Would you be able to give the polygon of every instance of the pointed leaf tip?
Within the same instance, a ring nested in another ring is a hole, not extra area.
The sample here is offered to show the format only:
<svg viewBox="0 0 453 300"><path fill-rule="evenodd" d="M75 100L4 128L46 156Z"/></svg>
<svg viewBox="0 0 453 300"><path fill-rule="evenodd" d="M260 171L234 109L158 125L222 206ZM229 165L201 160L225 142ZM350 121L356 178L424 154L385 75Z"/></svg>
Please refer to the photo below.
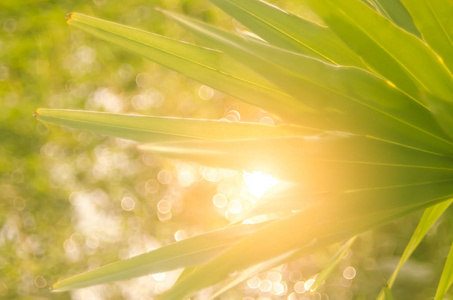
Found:
<svg viewBox="0 0 453 300"><path fill-rule="evenodd" d="M65 17L66 22L70 22L68 21L72 20L74 13L69 13L67 14L66 15L66 19Z"/></svg>
<svg viewBox="0 0 453 300"><path fill-rule="evenodd" d="M55 287L56 283L53 284L49 287L49 291L53 293L57 292L59 292L55 290Z"/></svg>

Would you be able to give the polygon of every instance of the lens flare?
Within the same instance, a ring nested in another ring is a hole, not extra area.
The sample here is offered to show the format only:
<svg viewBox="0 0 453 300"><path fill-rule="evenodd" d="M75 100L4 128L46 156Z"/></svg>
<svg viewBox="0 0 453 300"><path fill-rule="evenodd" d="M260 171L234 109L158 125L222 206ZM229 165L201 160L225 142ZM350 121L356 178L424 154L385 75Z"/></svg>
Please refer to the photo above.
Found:
<svg viewBox="0 0 453 300"><path fill-rule="evenodd" d="M251 173L244 171L244 180L250 193L257 198L261 198L265 192L274 186L280 181L270 175L264 174L259 171L254 171Z"/></svg>

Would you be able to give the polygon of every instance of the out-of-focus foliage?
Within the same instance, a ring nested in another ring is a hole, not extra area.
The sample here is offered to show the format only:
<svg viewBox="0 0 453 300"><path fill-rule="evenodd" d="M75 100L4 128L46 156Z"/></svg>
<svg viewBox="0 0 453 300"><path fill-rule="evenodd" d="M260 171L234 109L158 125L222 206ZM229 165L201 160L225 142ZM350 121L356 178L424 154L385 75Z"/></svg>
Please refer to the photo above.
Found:
<svg viewBox="0 0 453 300"><path fill-rule="evenodd" d="M33 118L33 112L38 106L87 108L103 111L144 113L158 115L209 116L221 118L226 111L234 109L234 103L225 104L220 96L208 102L198 96L201 85L143 59L130 55L92 39L81 31L67 26L64 18L68 12L76 10L94 14L101 11L112 16L121 16L118 20L133 25L139 25L166 34L182 35L181 30L167 23L153 7L160 7L187 12L210 20L216 18L215 13L206 8L206 1L129 1L127 6L120 1L7 1L0 2L0 265L0 299L71 299L71 294L49 294L50 283L58 280L61 274L76 273L174 241L174 233L190 222L195 225L185 234L212 229L213 224L193 213L178 217L182 207L178 178L160 183L157 176L168 178L173 175L176 168L193 169L188 164L164 165L153 156L139 154L132 143L82 132L62 129L49 131L47 127ZM193 189L200 214L216 216L211 200L214 187L207 184ZM176 221L164 225L158 218L157 205L165 196L175 200L172 212ZM72 299L84 299L91 294L114 298L121 294L121 285L97 291L73 293ZM138 293L151 295L156 284L150 285ZM169 196L166 189L169 185L176 187ZM217 223L226 224L226 220L217 215ZM131 203L135 203L135 210L129 211ZM150 277L151 282L160 283L161 279L156 280ZM134 293L129 299L138 299Z"/></svg>
<svg viewBox="0 0 453 300"><path fill-rule="evenodd" d="M269 115L169 70L96 39L77 29L67 26L64 20L65 13L76 11L151 31L185 41L194 40L186 32L153 9L158 7L192 16L229 29L241 27L204 0L161 1L23 1L3 0L0 6L0 299L150 299L166 290L175 280L177 273L167 273L67 293L51 294L48 287L61 276L75 274L121 259L127 258L190 236L224 226L236 218L238 207L250 204L254 199L243 180L243 174L208 168L185 162L162 160L148 153L139 152L132 142L79 131L46 126L32 118L33 110L38 107L85 109L118 113L137 113L158 116L258 121L271 122ZM293 299L318 298L326 294L332 299L349 299L376 295L395 267L417 222L419 215L386 226L375 232L361 236L316 294L303 293L311 279L326 266L338 248L334 247L314 255L257 275L223 297L233 299L249 296L285 299L292 293ZM424 299L433 295L451 243L452 222L445 217L430 232L401 271L392 291L395 299ZM312 13L299 4L280 1L277 5L313 19Z"/></svg>

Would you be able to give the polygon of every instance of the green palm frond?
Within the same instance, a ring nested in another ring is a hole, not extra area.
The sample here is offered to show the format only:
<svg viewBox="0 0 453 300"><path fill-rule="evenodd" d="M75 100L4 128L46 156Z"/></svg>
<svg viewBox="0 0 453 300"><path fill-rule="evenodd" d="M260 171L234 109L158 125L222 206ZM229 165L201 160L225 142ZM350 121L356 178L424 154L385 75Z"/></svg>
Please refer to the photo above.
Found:
<svg viewBox="0 0 453 300"><path fill-rule="evenodd" d="M280 211L280 216L265 223L235 226L191 238L131 259L114 263L58 282L53 287L55 291L62 291L184 267L188 269L161 299L181 299L228 278L232 272L248 269L225 284L226 289L262 270L306 255L330 244L344 241L360 233L405 216L415 211L428 208L398 268L405 262L431 226L448 206L453 194L453 23L449 17L453 12L452 1L375 0L371 1L349 0L308 0L309 7L324 21L322 25L298 17L259 0L211 0L214 4L248 27L256 35L229 32L173 12L163 12L196 36L202 46L188 43L77 13L68 15L69 24L269 112L280 118L284 125L272 126L252 123L139 116L41 108L35 112L39 120L69 127L142 142L141 149L172 158L195 161L206 166L252 171L259 169L287 182L266 195L247 217ZM438 294L443 294L451 284L450 268L446 266ZM327 274L345 251L348 244L334 259ZM384 294L389 295L397 270Z"/></svg>

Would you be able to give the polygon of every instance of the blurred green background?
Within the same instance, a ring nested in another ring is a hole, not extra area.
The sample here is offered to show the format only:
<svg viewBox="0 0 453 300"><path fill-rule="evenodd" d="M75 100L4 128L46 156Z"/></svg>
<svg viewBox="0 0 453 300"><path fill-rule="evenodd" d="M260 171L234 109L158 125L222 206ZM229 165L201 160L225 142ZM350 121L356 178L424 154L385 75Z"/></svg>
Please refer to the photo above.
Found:
<svg viewBox="0 0 453 300"><path fill-rule="evenodd" d="M137 151L135 143L43 124L33 119L33 111L40 107L77 109L153 115L269 122L272 116L144 59L137 57L66 25L65 14L74 11L114 21L190 42L194 39L153 9L158 7L190 15L232 30L242 27L204 0L131 0L127 2L115 0L51 1L38 0L34 1L2 0L0 7L0 299L151 299L172 285L178 272L159 274L121 283L90 288L69 293L51 294L49 286L59 279L120 259L129 257L192 235L224 226L234 219L238 203L246 207L251 196L241 173L206 168L186 162L171 161ZM420 213L370 233L362 235L323 287L316 293L298 293L298 288L322 269L334 251L329 248L323 252L267 272L225 294L222 299L373 299L395 266L417 223ZM394 289L395 299L426 299L434 293L448 250L452 230L451 211L447 211L401 272ZM311 15L298 1L271 2L300 15ZM228 196L225 204L217 205L212 200L218 192ZM205 299L202 294L194 299Z"/></svg>

